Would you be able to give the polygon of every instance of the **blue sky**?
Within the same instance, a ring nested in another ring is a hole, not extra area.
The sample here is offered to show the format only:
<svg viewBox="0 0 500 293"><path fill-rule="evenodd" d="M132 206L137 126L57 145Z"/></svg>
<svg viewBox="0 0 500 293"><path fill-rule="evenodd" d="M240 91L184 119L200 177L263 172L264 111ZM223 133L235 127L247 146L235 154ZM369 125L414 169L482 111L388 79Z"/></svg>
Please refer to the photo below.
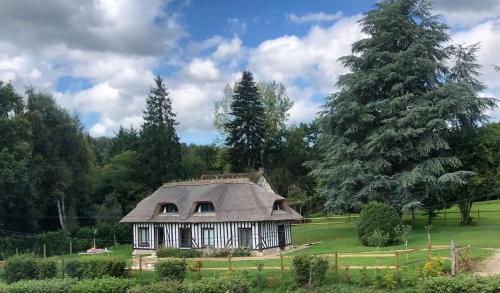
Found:
<svg viewBox="0 0 500 293"><path fill-rule="evenodd" d="M336 90L335 79L347 71L336 60L349 53L351 43L363 37L358 22L360 15L372 7L376 1L293 1L277 0L271 1L171 0L121 0L70 1L60 0L1 0L0 17L0 80L11 81L21 91L29 84L42 91L52 93L63 107L80 116L85 127L93 136L112 136L120 125L140 127L145 98L156 74L161 74L166 78L179 124L177 130L184 143L211 143L218 135L213 126L213 103L222 97L224 86L235 82L243 69L250 69L258 80L275 80L286 84L288 96L294 100L294 106L290 111L289 125L313 119L326 95ZM451 43L471 44L481 42L478 60L482 66L481 79L488 88L483 95L500 96L500 78L493 68L499 58L497 50L500 45L500 1L492 0L433 0L434 9L451 27ZM499 110L488 113L495 120L500 120Z"/></svg>

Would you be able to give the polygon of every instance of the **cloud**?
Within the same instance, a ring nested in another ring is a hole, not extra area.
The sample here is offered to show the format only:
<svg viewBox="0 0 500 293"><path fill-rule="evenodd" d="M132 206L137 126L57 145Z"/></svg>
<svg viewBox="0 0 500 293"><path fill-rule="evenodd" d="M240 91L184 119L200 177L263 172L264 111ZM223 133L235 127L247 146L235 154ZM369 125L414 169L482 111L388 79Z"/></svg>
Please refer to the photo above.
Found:
<svg viewBox="0 0 500 293"><path fill-rule="evenodd" d="M164 0L124 1L103 0L74 2L61 0L34 1L34 0L22 1L7 0L2 2L0 13L0 80L11 80L19 91L23 91L26 85L31 85L42 91L52 92L59 103L70 111L83 114L96 111L98 119L95 125L89 125L89 131L94 135L111 135L120 124L139 127L147 93L152 84L155 69L165 54L172 56L169 62L173 62L176 54L178 40L186 35L183 27L178 24L176 12L170 11ZM79 91L71 91L57 92L59 83L65 81L62 76L69 77L65 80L81 78L89 81L89 88Z"/></svg>
<svg viewBox="0 0 500 293"><path fill-rule="evenodd" d="M282 82L292 82L305 79L311 83L317 85L322 92L329 92L333 90L336 78L347 71L336 59L351 53L351 44L363 37L358 21L361 16L354 16L339 20L329 27L312 26L308 34L303 37L288 35L263 42L250 54L249 63L249 68L257 73L260 78L274 80Z"/></svg>
<svg viewBox="0 0 500 293"><path fill-rule="evenodd" d="M219 59L225 59L229 57L233 57L236 56L241 52L242 48L242 42L240 38L236 36L229 41L225 40L220 42L215 51L213 54L214 58Z"/></svg>
<svg viewBox="0 0 500 293"><path fill-rule="evenodd" d="M340 11L334 14L328 14L323 12L315 13L309 13L302 15L299 16L293 13L291 13L287 15L287 19L291 21L292 22L300 24L307 23L316 22L330 22L338 20L343 17L343 13Z"/></svg>
<svg viewBox="0 0 500 293"><path fill-rule="evenodd" d="M195 80L204 81L217 80L220 75L219 71L211 60L207 59L201 60L203 59L194 58L188 65L185 70L186 74L188 74L190 78Z"/></svg>
<svg viewBox="0 0 500 293"><path fill-rule="evenodd" d="M246 33L247 29L247 23L237 18L231 18L227 19L227 30L232 33L236 35L242 35Z"/></svg>
<svg viewBox="0 0 500 293"><path fill-rule="evenodd" d="M468 0L456 0L452 1L448 0L433 0L431 3L434 11L442 15L448 24L453 26L466 27L480 23L490 19L499 18L500 14L500 1L496 0L476 0L472 1Z"/></svg>

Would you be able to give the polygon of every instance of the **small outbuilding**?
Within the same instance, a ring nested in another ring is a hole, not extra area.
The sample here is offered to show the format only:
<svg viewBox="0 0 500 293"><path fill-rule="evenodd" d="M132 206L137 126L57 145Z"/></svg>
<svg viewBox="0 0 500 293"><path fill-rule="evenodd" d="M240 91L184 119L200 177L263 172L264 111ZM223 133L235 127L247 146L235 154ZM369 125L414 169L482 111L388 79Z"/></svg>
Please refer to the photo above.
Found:
<svg viewBox="0 0 500 293"><path fill-rule="evenodd" d="M254 174L234 174L203 176L201 180L184 182L168 183L163 185L152 194L137 204L136 208L124 217L120 222L132 224L134 253L150 253L162 247L189 248L200 249L209 247L222 248L231 248L244 247L259 252L272 252L291 247L292 241L291 223L295 221L302 220L302 216L289 206L286 199L278 195L263 173L259 172Z"/></svg>

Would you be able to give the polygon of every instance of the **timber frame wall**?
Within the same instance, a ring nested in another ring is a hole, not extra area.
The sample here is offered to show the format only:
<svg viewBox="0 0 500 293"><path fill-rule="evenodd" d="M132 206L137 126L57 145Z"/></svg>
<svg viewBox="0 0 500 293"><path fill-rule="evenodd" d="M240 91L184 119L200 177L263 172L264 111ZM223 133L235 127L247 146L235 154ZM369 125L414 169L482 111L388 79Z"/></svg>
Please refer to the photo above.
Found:
<svg viewBox="0 0 500 293"><path fill-rule="evenodd" d="M179 234L179 229L186 228L191 229L192 248L202 248L202 229L210 228L214 230L214 238L213 240L215 248L237 248L239 243L239 236L238 229L243 228L251 229L252 250L260 250L279 247L278 232L278 226L283 224L285 235L285 246L291 245L292 241L291 232L291 221L269 221L247 222L218 222L196 223L133 223L133 247L137 250L153 250L158 249L157 230L163 228L163 246L179 248L180 241ZM139 228L148 228L149 238L149 243L139 243Z"/></svg>

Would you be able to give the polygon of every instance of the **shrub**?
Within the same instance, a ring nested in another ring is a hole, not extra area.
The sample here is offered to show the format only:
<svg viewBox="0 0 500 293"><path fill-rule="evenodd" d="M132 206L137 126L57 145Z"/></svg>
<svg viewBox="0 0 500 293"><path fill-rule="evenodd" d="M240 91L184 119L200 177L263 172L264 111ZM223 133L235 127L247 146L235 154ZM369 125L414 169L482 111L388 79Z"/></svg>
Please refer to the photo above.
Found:
<svg viewBox="0 0 500 293"><path fill-rule="evenodd" d="M52 260L41 259L37 261L37 278L40 279L46 279L53 278L56 276L57 272L57 267L56 262Z"/></svg>
<svg viewBox="0 0 500 293"><path fill-rule="evenodd" d="M11 283L22 280L39 279L52 278L56 276L57 270L56 263L51 260L46 260L37 258L31 255L19 255L7 259L4 270L5 278L8 283Z"/></svg>
<svg viewBox="0 0 500 293"><path fill-rule="evenodd" d="M70 288L69 293L125 293L129 289L137 285L137 281L132 279L121 278L109 277L104 278L80 281ZM147 290L143 292L148 292Z"/></svg>
<svg viewBox="0 0 500 293"><path fill-rule="evenodd" d="M421 272L422 276L425 277L433 277L440 276L444 274L444 265L441 257L437 256L435 257L431 257L427 260L426 261Z"/></svg>
<svg viewBox="0 0 500 293"><path fill-rule="evenodd" d="M126 264L125 260L118 259L112 258L98 258L91 257L78 260L74 260L67 263L65 267L65 271L70 277L80 279L89 279L100 278L105 276L114 277L127 277L128 273L126 269Z"/></svg>
<svg viewBox="0 0 500 293"><path fill-rule="evenodd" d="M377 230L384 234L389 234L389 239L385 245L394 243L398 241L398 236L393 228L403 224L396 210L387 204L376 202L370 202L364 206L360 214L357 228L358 238L363 245L370 245L368 240L371 235L373 238L373 232Z"/></svg>
<svg viewBox="0 0 500 293"><path fill-rule="evenodd" d="M421 281L420 292L431 293L437 292L448 293L492 293L500 291L500 277L484 277L468 275L462 275L455 277L443 276L431 278L427 278Z"/></svg>
<svg viewBox="0 0 500 293"><path fill-rule="evenodd" d="M64 271L69 277L77 279L77 278L81 278L82 274L82 267L80 264L80 260L71 260L66 262L64 267Z"/></svg>
<svg viewBox="0 0 500 293"><path fill-rule="evenodd" d="M251 254L251 250L248 248L234 248L231 253L232 256L237 257L243 257L250 256Z"/></svg>
<svg viewBox="0 0 500 293"><path fill-rule="evenodd" d="M390 235L387 233L385 233L378 229L376 229L367 235L367 240L366 238L367 243L369 246L378 247L383 247L387 245L389 241Z"/></svg>
<svg viewBox="0 0 500 293"><path fill-rule="evenodd" d="M157 257L162 258L170 257L185 258L191 258L202 257L203 255L202 251L193 249L183 249L166 247L158 250L156 254Z"/></svg>
<svg viewBox="0 0 500 293"><path fill-rule="evenodd" d="M152 293L227 293L250 293L251 283L245 276L238 274L223 274L218 277L208 277L198 281L194 282L164 281L142 286L135 287L128 290L127 293L141 293L145 292Z"/></svg>
<svg viewBox="0 0 500 293"><path fill-rule="evenodd" d="M70 279L47 279L45 280L25 280L14 283L8 286L5 291L7 293L67 293L69 289L74 283L74 281Z"/></svg>
<svg viewBox="0 0 500 293"><path fill-rule="evenodd" d="M238 274L224 274L216 278L203 278L202 280L195 282L187 283L185 289L185 293L213 293L217 292L232 293L246 293L250 292L251 283L247 278L242 275Z"/></svg>
<svg viewBox="0 0 500 293"><path fill-rule="evenodd" d="M129 293L145 293L143 292L152 293L182 293L186 292L186 285L178 281L162 281L146 285L133 287L126 292Z"/></svg>
<svg viewBox="0 0 500 293"><path fill-rule="evenodd" d="M234 257L239 257L250 256L252 251L248 248L208 248L203 250L203 256L206 257L227 257L230 255Z"/></svg>
<svg viewBox="0 0 500 293"><path fill-rule="evenodd" d="M170 259L160 260L155 264L155 268L159 277L163 279L182 281L186 278L187 274L188 267L186 261L183 259L178 259L172 258Z"/></svg>
<svg viewBox="0 0 500 293"><path fill-rule="evenodd" d="M295 256L292 262L296 282L299 286L303 286L309 283L310 277L313 284L318 285L324 282L327 269L328 269L328 262L325 258L316 256L306 255L298 255L300 256Z"/></svg>

